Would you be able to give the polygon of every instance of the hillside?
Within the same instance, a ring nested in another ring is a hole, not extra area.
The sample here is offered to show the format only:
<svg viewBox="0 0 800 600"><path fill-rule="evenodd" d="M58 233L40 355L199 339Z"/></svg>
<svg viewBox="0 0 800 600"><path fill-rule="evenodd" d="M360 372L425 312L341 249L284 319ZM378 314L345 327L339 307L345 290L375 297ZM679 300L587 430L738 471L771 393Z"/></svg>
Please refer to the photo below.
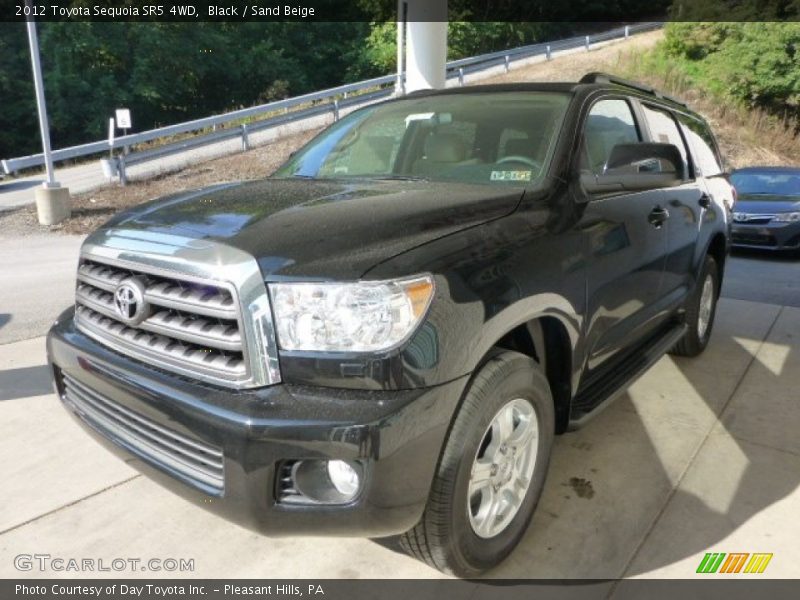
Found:
<svg viewBox="0 0 800 600"><path fill-rule="evenodd" d="M736 168L753 165L783 165L800 164L800 143L783 124L770 118L761 110L743 110L720 103L707 92L690 84L688 78L673 64L668 64L653 52L655 46L665 38L662 30L637 36L623 46L611 46L589 53L572 55L549 63L538 64L484 81L493 83L517 81L574 81L589 71L601 71L644 83L680 98L708 119L717 137L728 168Z"/></svg>

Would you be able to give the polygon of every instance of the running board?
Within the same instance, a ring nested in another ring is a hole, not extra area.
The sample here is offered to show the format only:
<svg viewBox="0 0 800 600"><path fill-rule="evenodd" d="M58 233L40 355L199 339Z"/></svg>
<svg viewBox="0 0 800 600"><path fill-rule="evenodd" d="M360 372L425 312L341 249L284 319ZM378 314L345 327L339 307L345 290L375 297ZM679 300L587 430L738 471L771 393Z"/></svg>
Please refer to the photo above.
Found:
<svg viewBox="0 0 800 600"><path fill-rule="evenodd" d="M627 361L614 370L611 375L598 380L579 392L573 400L568 430L573 431L582 427L590 420L606 408L674 346L685 334L688 328L684 323L674 326L645 347L636 350L633 360Z"/></svg>

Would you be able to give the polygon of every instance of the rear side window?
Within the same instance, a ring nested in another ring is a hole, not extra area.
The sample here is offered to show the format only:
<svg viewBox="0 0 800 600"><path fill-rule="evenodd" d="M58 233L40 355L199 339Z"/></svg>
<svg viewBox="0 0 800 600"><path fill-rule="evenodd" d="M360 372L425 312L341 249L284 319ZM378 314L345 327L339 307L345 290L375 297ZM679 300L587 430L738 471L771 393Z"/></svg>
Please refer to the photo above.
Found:
<svg viewBox="0 0 800 600"><path fill-rule="evenodd" d="M677 123L670 112L644 104L641 106L652 138L654 142L673 144L679 149L684 163L684 169L683 178L688 179L688 153Z"/></svg>
<svg viewBox="0 0 800 600"><path fill-rule="evenodd" d="M705 177L710 177L722 174L724 170L714 137L708 125L698 119L684 115L678 116L680 122L691 149L696 170L699 174Z"/></svg>
<svg viewBox="0 0 800 600"><path fill-rule="evenodd" d="M630 105L625 100L619 99L599 100L591 109L586 122L584 136L584 146L582 160L582 169L591 171L596 174L602 174L614 145L626 143L636 143L641 141Z"/></svg>

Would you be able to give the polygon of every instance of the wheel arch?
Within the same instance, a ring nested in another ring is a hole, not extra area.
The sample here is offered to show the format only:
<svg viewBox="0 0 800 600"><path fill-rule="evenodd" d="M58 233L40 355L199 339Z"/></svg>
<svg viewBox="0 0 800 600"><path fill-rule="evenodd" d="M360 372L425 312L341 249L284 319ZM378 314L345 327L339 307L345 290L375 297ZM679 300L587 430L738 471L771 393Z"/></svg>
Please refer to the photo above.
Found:
<svg viewBox="0 0 800 600"><path fill-rule="evenodd" d="M705 255L712 256L717 264L719 279L719 286L721 286L725 264L728 252L728 245L727 240L724 234L720 232L716 232L712 237L707 247ZM702 262L698 268L698 273L702 266ZM716 293L720 293L718 289Z"/></svg>
<svg viewBox="0 0 800 600"><path fill-rule="evenodd" d="M556 433L562 433L567 430L572 396L572 343L567 327L559 318L551 315L542 315L533 318L510 329L492 345L492 349L499 348L516 351L531 357L542 367L549 383L554 403L556 423ZM482 361L491 356L491 350Z"/></svg>

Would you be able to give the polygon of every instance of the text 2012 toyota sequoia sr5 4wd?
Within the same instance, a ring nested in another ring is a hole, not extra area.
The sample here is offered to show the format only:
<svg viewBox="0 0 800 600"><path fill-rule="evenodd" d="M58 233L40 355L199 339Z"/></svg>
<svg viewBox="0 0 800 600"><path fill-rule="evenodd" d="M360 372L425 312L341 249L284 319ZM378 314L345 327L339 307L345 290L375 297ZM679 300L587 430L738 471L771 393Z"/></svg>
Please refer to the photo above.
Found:
<svg viewBox="0 0 800 600"><path fill-rule="evenodd" d="M157 200L117 216L87 239L80 254L75 307L61 316L49 334L48 349L58 392L68 410L102 443L186 498L246 527L270 535L400 536L405 549L443 571L469 577L497 564L510 553L525 532L543 488L554 436L582 423L667 351L692 356L703 352L710 335L727 252L731 191L709 126L685 106L654 91L601 74L589 74L578 83L501 85L419 93L357 110L322 132L269 179L222 184Z"/></svg>

